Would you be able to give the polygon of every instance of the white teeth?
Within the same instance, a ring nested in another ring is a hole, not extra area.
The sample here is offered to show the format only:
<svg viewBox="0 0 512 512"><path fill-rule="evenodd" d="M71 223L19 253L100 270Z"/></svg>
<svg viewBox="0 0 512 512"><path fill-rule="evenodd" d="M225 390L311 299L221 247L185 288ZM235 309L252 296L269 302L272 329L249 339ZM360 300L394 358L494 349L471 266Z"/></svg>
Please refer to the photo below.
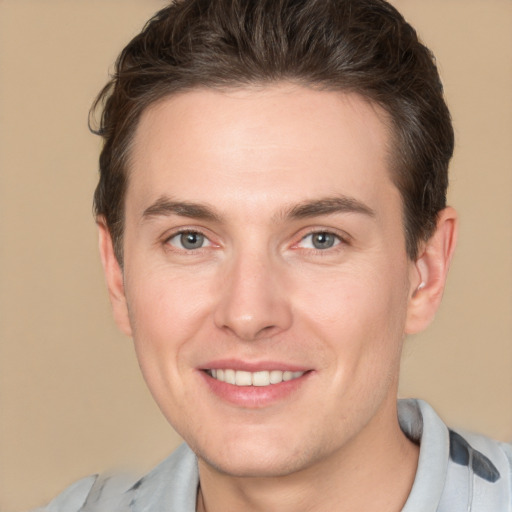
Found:
<svg viewBox="0 0 512 512"><path fill-rule="evenodd" d="M274 370L270 372L269 373L269 379L271 384L276 384L282 382L283 378L283 372L278 370Z"/></svg>
<svg viewBox="0 0 512 512"><path fill-rule="evenodd" d="M224 381L227 383L235 385L236 383L236 374L235 370L230 369L226 369L224 372Z"/></svg>
<svg viewBox="0 0 512 512"><path fill-rule="evenodd" d="M268 386L270 383L270 379L269 372L267 371L259 371L261 372L256 372L252 374L252 385L255 386Z"/></svg>
<svg viewBox="0 0 512 512"><path fill-rule="evenodd" d="M248 386L252 385L252 377L250 372L244 371L236 371L235 378L235 382L237 386Z"/></svg>
<svg viewBox="0 0 512 512"><path fill-rule="evenodd" d="M239 386L255 386L262 387L292 380L301 377L306 372L298 371L294 372L277 370L252 372L230 369L217 369L208 371L209 375L219 381Z"/></svg>

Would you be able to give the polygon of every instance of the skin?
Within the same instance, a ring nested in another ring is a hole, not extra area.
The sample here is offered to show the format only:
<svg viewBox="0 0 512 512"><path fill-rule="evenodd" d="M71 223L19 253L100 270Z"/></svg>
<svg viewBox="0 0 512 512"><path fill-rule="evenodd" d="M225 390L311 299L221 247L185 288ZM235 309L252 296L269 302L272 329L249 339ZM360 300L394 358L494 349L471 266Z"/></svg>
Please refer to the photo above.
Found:
<svg viewBox="0 0 512 512"><path fill-rule="evenodd" d="M123 269L116 263L107 226L99 219L101 253L116 321L125 334L133 337L139 363L150 390L165 416L198 455L201 487L198 497L198 510L361 511L365 510L400 511L412 486L419 449L402 434L397 421L396 402L400 355L405 334L422 330L432 319L440 301L455 241L456 215L450 207L440 213L436 234L420 248L418 261L410 261L406 255L400 194L390 179L389 158L390 142L385 113L356 94L317 91L287 84L220 92L202 89L172 96L147 109L141 119L133 143L126 204ZM270 401L265 396L234 403L213 392L204 370L218 360L263 366L273 363L309 370L292 390ZM204 245L190 251L183 247L180 229L204 235ZM313 232L332 234L330 247L315 248Z"/></svg>

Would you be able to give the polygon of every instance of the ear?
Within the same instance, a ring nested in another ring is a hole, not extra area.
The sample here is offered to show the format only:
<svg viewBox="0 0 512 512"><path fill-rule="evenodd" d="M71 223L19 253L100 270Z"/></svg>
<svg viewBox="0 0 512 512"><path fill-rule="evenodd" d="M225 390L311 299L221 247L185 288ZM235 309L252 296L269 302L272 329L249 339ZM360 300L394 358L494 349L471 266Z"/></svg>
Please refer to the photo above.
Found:
<svg viewBox="0 0 512 512"><path fill-rule="evenodd" d="M457 236L457 214L453 208L447 207L439 213L436 230L430 239L421 246L419 256L414 264L411 276L411 287L405 329L406 334L413 334L424 330L433 320L441 301L447 277L449 266L455 249Z"/></svg>
<svg viewBox="0 0 512 512"><path fill-rule="evenodd" d="M114 320L121 331L128 336L132 337L132 332L129 318L124 286L123 272L115 255L111 235L104 219L100 217L97 222L99 233L99 249L104 272L114 316Z"/></svg>

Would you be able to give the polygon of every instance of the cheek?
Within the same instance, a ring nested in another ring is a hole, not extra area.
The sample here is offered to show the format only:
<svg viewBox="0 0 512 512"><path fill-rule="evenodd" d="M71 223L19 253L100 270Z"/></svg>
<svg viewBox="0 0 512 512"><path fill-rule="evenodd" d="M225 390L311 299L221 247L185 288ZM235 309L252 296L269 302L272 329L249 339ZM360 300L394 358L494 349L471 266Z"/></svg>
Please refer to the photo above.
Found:
<svg viewBox="0 0 512 512"><path fill-rule="evenodd" d="M191 348L190 340L198 339L197 333L204 329L209 313L209 302L204 281L197 276L181 276L146 269L143 276L136 277L135 273L129 274L134 278L126 283L126 291L129 314L137 356L143 375L155 397L160 390L178 389L183 388L178 381L184 377L183 369L190 372L190 368L185 368L186 354Z"/></svg>
<svg viewBox="0 0 512 512"><path fill-rule="evenodd" d="M190 359L189 354L194 351L195 340L206 337L200 332L204 332L205 320L208 316L206 302L204 295L205 288L192 279L164 276L160 273L148 273L144 277L133 280L134 287L128 282L126 288L129 312L133 333L134 347L142 374L150 391L165 417L178 432L182 430L180 426L190 420L189 410L186 405L197 400L193 389L187 384L195 370L188 363Z"/></svg>
<svg viewBox="0 0 512 512"><path fill-rule="evenodd" d="M188 331L193 332L198 326L198 318L203 315L208 303L205 280L198 276L168 272L162 272L148 270L142 277L132 279L133 285L129 280L126 284L126 290L130 316L134 330L141 338L151 335L145 342L158 342L163 336L169 342L176 338L186 337Z"/></svg>
<svg viewBox="0 0 512 512"><path fill-rule="evenodd" d="M400 263L395 266L388 265L385 260L378 266L374 262L350 268L337 269L325 276L301 274L301 282L297 286L297 295L295 302L300 311L297 316L300 321L308 322L310 328L315 330L322 339L327 340L332 358L337 358L343 368L357 368L363 359L368 364L385 366L398 358L403 337L407 304L407 277Z"/></svg>
<svg viewBox="0 0 512 512"><path fill-rule="evenodd" d="M384 319L390 320L397 316L397 312L404 307L405 302L407 286L404 272L397 272L390 265L378 270L374 264L367 264L336 269L323 273L302 271L296 280L297 303L305 305L304 310L313 312L310 316L325 324L336 324L341 321L350 323L360 321L364 317L370 320L370 324L382 321Z"/></svg>

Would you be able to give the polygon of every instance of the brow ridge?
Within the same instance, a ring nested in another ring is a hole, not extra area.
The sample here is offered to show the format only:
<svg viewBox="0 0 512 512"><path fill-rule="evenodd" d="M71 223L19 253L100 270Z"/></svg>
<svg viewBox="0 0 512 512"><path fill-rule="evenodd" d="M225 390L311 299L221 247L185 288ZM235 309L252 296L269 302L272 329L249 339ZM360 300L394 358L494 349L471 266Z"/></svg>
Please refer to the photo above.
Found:
<svg viewBox="0 0 512 512"><path fill-rule="evenodd" d="M329 197L300 203L292 207L289 211L285 212L285 216L294 219L300 219L324 215L329 215L339 213L357 213L373 217L375 216L375 211L364 203L354 198L342 195L340 196Z"/></svg>
<svg viewBox="0 0 512 512"><path fill-rule="evenodd" d="M213 209L205 205L186 201L176 201L164 196L162 196L151 205L145 209L142 215L142 219L148 219L152 217L176 215L191 218L195 218L203 220L219 221L220 219L217 213L213 211Z"/></svg>
<svg viewBox="0 0 512 512"><path fill-rule="evenodd" d="M309 218L322 215L330 215L340 213L358 213L372 217L376 216L374 210L362 202L354 198L345 196L335 196L305 201L284 210L275 220L282 219L300 219ZM176 215L191 218L221 222L220 216L209 206L197 203L185 201L176 201L163 195L151 205L145 209L142 215L142 220L154 217Z"/></svg>

